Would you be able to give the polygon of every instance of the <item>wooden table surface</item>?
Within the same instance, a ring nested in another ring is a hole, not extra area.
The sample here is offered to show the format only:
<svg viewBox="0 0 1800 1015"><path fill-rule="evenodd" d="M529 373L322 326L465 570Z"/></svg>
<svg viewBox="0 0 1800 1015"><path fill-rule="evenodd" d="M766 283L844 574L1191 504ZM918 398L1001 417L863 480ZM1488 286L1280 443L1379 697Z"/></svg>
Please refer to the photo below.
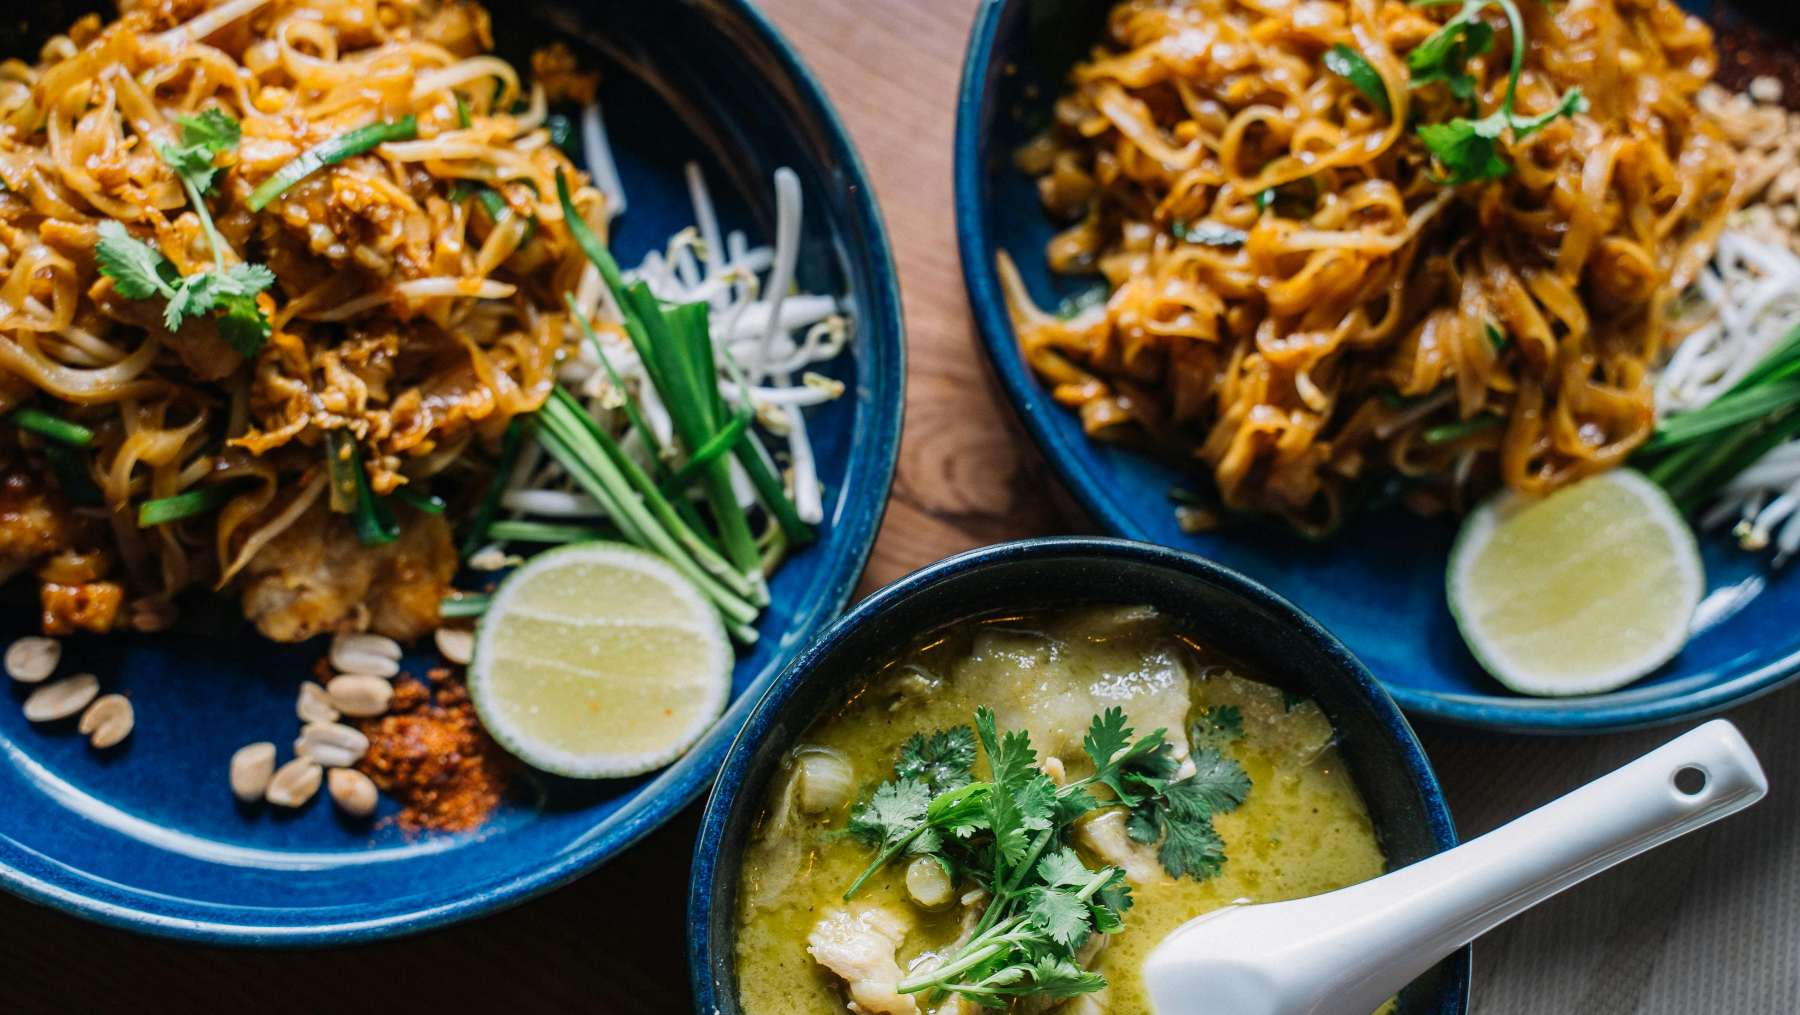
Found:
<svg viewBox="0 0 1800 1015"><path fill-rule="evenodd" d="M0 895L0 1011L60 1011L118 1007L317 1012L387 1008L462 1010L502 1004L515 1011L677 1012L688 1009L682 910L697 811L692 809L608 867L548 897L468 925L381 945L312 953L250 953L183 946L106 930ZM810 63L843 113L872 172L898 254L909 333L911 365L906 431L892 503L863 586L865 592L954 551L1010 538L1088 529L1009 416L979 357L963 295L950 211L952 108L960 63L976 0L763 0L763 5ZM1475 1011L1485 1015L1800 1012L1800 741L1800 691L1790 689L1730 713L1760 753L1774 788L1770 798L1751 811L1615 869L1483 939L1476 947ZM1527 739L1422 730L1464 835L1478 833L1597 776L1674 735L1677 729L1582 739Z"/></svg>

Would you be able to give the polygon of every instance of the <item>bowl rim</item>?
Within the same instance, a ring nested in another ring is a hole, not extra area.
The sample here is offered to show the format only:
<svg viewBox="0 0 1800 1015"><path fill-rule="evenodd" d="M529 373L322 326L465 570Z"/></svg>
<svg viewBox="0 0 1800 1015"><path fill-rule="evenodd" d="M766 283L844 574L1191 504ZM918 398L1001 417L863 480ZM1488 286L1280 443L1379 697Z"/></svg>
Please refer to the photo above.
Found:
<svg viewBox="0 0 1800 1015"><path fill-rule="evenodd" d="M984 128L985 85L1005 12L1026 0L984 0L975 17L959 84L953 154L954 205L961 269L981 345L1015 412L1061 481L1093 519L1111 534L1134 540L1155 541L1104 489L1098 479L1075 464L1086 443L1051 421L1067 411L1050 400L1024 365L993 263L994 242L987 215L992 210L981 153ZM1753 667L1739 667L1719 682L1648 699L1630 689L1576 698L1541 698L1428 690L1383 682L1384 689L1407 713L1446 724L1522 734L1575 734L1640 729L1716 714L1800 680L1800 650Z"/></svg>
<svg viewBox="0 0 1800 1015"><path fill-rule="evenodd" d="M304 922L283 925L237 923L216 919L186 917L113 902L0 859L0 887L27 901L108 926L158 937L219 946L293 948L343 945L404 936L466 920L526 902L585 875L662 826L710 787L733 739L717 733L744 718L785 667L742 689L701 744L642 788L627 803L597 821L573 846L504 881L442 901L370 917L342 919L317 912ZM891 364L890 388L877 397L857 396L872 413L844 481L845 490L880 491L880 497L839 514L837 553L822 563L828 580L816 603L790 634L799 646L836 618L850 598L864 570L886 510L897 464L906 388L906 328L889 233L865 163L837 109L794 46L752 0L712 0L772 56L781 78L765 77L815 120L841 189L846 219L863 241L847 257L865 259L871 291L859 295L858 308L871 333L892 334L892 348L882 348L883 366ZM55 859L20 846L33 862L52 872L63 869ZM92 880L83 876L68 883L86 886ZM0 845L15 845L0 831Z"/></svg>
<svg viewBox="0 0 1800 1015"><path fill-rule="evenodd" d="M736 900L715 899L713 887L724 865L721 844L755 751L798 691L851 636L869 621L911 597L960 576L1018 562L1049 558L1072 564L1095 559L1125 560L1173 571L1212 583L1281 618L1330 657L1399 750L1409 782L1418 789L1425 804L1431 834L1440 852L1455 847L1459 841L1448 803L1430 761L1411 726L1378 680L1347 647L1312 617L1269 588L1236 571L1192 553L1149 543L1102 536L1050 536L993 544L958 553L906 575L861 600L821 634L768 687L737 734L707 800L696 841L690 876L687 911L689 973L697 1011L717 1015L727 1010L712 977L713 954L721 945L711 935L713 905L734 905ZM1472 948L1466 947L1451 957L1450 1012L1467 1012L1471 986Z"/></svg>

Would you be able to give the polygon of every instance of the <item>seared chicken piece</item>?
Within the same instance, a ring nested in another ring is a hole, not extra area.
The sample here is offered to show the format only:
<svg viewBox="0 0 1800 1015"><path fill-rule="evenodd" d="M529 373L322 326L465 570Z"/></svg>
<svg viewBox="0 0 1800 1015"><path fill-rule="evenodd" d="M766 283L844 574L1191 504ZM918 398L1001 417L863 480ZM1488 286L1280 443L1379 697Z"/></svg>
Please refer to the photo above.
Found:
<svg viewBox="0 0 1800 1015"><path fill-rule="evenodd" d="M387 546L369 547L359 542L347 520L333 514L322 500L260 551L245 569L242 597L244 613L265 636L277 641L298 641L336 630L352 621L360 607L367 606L371 630L404 641L418 637L438 625L440 604L457 564L448 526L440 516L409 510L402 511L400 537Z"/></svg>
<svg viewBox="0 0 1800 1015"><path fill-rule="evenodd" d="M903 975L894 955L906 937L909 922L900 915L881 906L861 904L848 908L832 908L818 921L808 938L808 950L817 961L847 982L854 1011L890 1015L913 1015L920 1010L912 997L898 993L897 986Z"/></svg>
<svg viewBox="0 0 1800 1015"><path fill-rule="evenodd" d="M0 478L0 580L11 577L67 544L70 536L67 509L53 493L45 489L27 473L13 471Z"/></svg>

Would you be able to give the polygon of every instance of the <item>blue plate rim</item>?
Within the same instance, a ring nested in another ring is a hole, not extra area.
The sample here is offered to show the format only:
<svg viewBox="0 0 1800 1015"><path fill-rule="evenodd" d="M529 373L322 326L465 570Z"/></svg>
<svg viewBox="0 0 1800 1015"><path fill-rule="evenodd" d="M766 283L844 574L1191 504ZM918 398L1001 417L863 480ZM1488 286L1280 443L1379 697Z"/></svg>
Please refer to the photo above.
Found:
<svg viewBox="0 0 1800 1015"><path fill-rule="evenodd" d="M574 881L640 841L710 789L735 737L718 736L719 731L741 724L766 691L791 665L771 668L761 682L745 686L701 745L588 832L578 848L565 851L528 873L449 902L368 919L288 926L256 925L177 917L104 901L0 861L0 887L28 901L103 925L164 938L220 946L293 948L343 945L406 936L515 906ZM815 635L837 619L859 583L887 509L898 458L907 380L904 312L888 229L864 162L847 127L819 81L787 38L751 0L721 0L766 46L792 84L798 103L815 113L844 186L846 209L868 243L853 255L865 258L873 284L870 304L858 306L863 317L895 337L892 349L883 349L882 362L892 364L891 387L867 403L873 417L843 488L880 491L863 509L843 511L838 533L845 532L822 601L791 632L795 655L802 654ZM62 867L54 858L33 852L47 867Z"/></svg>
<svg viewBox="0 0 1800 1015"><path fill-rule="evenodd" d="M1011 0L984 0L976 14L959 82L953 152L954 199L959 257L972 315L986 356L1023 425L1066 488L1099 525L1114 536L1149 542L1153 538L1102 490L1096 478L1075 466L1077 441L1050 424L1055 415L1067 412L1048 397L1023 364L993 261L994 245L986 214L990 206L981 156L985 78L993 59L1001 17ZM1714 685L1644 703L1589 704L1590 698L1543 699L1436 693L1382 682L1382 686L1407 713L1436 722L1518 734L1574 734L1626 731L1712 715L1800 680L1800 651Z"/></svg>
<svg viewBox="0 0 1800 1015"><path fill-rule="evenodd" d="M734 739L705 805L691 867L687 907L688 963L696 1011L721 1013L711 974L710 935L713 883L721 856L718 849L735 800L727 799L726 786L734 795L741 786L755 746L796 691L807 673L871 617L917 591L963 573L1004 562L1040 556L1115 556L1198 574L1233 589L1256 604L1292 619L1301 634L1315 641L1343 663L1371 709L1400 747L1404 766L1424 796L1432 835L1441 850L1453 849L1460 841L1447 799L1430 760L1410 723L1377 677L1347 646L1313 617L1269 587L1233 569L1193 553L1144 541L1102 536L1046 536L987 545L958 553L912 572L864 598L835 621L783 670L762 694ZM1472 989L1472 946L1463 947L1449 983L1452 1011L1468 1011Z"/></svg>

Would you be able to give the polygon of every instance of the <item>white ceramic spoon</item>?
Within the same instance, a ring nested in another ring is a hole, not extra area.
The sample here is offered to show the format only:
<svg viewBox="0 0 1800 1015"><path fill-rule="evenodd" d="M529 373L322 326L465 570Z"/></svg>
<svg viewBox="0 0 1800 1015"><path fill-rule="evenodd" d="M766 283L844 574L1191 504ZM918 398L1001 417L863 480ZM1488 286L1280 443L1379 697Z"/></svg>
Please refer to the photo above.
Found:
<svg viewBox="0 0 1800 1015"><path fill-rule="evenodd" d="M1442 958L1518 913L1628 858L1745 808L1767 794L1767 779L1742 734L1726 720L1713 720L1613 772L1484 836L1374 880L1315 897L1279 903L1225 907L1189 922L1170 934L1147 958L1142 972L1158 1015L1367 1015Z"/></svg>

